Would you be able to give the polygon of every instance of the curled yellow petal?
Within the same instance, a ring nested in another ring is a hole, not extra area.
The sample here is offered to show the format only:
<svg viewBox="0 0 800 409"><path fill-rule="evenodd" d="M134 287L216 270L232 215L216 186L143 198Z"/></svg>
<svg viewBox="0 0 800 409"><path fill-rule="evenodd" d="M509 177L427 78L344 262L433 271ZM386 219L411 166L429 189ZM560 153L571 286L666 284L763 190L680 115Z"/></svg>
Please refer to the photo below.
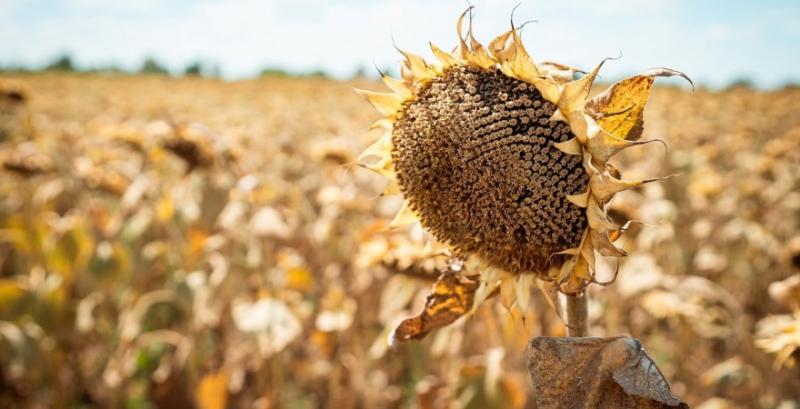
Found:
<svg viewBox="0 0 800 409"><path fill-rule="evenodd" d="M371 156L376 156L382 159L386 159L391 157L391 133L388 132L383 134L380 138L368 147L361 153L357 159L358 162L360 162L367 158Z"/></svg>
<svg viewBox="0 0 800 409"><path fill-rule="evenodd" d="M419 219L415 212L411 208L407 201L404 201L402 206L394 218L389 225L389 228L395 228L415 223L420 220Z"/></svg>
<svg viewBox="0 0 800 409"><path fill-rule="evenodd" d="M405 60L401 66L401 73L404 79L408 82L415 83L415 82L429 80L435 77L436 71L427 64L423 58L412 53L398 49L398 50L405 58Z"/></svg>
<svg viewBox="0 0 800 409"><path fill-rule="evenodd" d="M590 185L591 193L599 202L604 202L611 198L615 194L622 191L634 188L653 181L659 180L660 178L645 179L625 180L618 179L614 177L606 172L602 177L596 177L590 178Z"/></svg>
<svg viewBox="0 0 800 409"><path fill-rule="evenodd" d="M499 270L492 268L485 268L480 275L480 284L477 290L476 289L473 305L470 314L473 314L478 308L500 284L501 274Z"/></svg>
<svg viewBox="0 0 800 409"><path fill-rule="evenodd" d="M400 109L404 100L403 96L393 93L383 93L358 89L355 91L366 97L369 102L381 113L388 116L394 116Z"/></svg>
<svg viewBox="0 0 800 409"><path fill-rule="evenodd" d="M396 176L395 174L391 157L384 157L377 162L373 164L358 164L361 166L377 173L385 177L393 180Z"/></svg>
<svg viewBox="0 0 800 409"><path fill-rule="evenodd" d="M401 193L398 181L396 179L392 179L382 193L382 195L386 196L387 195L394 195L399 194Z"/></svg>
<svg viewBox="0 0 800 409"><path fill-rule="evenodd" d="M589 199L590 192L588 190L585 192L580 194L572 195L566 195L567 200L579 207L586 207Z"/></svg>
<svg viewBox="0 0 800 409"><path fill-rule="evenodd" d="M442 50L438 47L432 43L429 43L431 49L434 55L442 64L444 69L450 67L459 63L459 59L452 55Z"/></svg>
<svg viewBox="0 0 800 409"><path fill-rule="evenodd" d="M393 91L397 94L404 100L410 98L412 95L411 89L408 86L403 80L393 78L384 74L382 77L383 82Z"/></svg>
<svg viewBox="0 0 800 409"><path fill-rule="evenodd" d="M594 137L601 132L602 129L591 116L586 114L582 108L568 113L563 112L567 118L567 120L573 133L581 144L586 144L588 140Z"/></svg>
<svg viewBox="0 0 800 409"><path fill-rule="evenodd" d="M535 275L533 274L521 274L516 276L515 285L516 302L519 309L524 313L527 309L529 305L531 296L531 288Z"/></svg>
<svg viewBox="0 0 800 409"><path fill-rule="evenodd" d="M468 61L467 56L470 52L469 48L464 39L462 32L463 18L470 12L474 6L470 6L461 14L457 20L457 33L459 40L458 51L461 58Z"/></svg>
<svg viewBox="0 0 800 409"><path fill-rule="evenodd" d="M615 230L620 227L609 220L605 212L599 203L596 200L589 198L586 209L586 214L590 229L599 230Z"/></svg>
<svg viewBox="0 0 800 409"><path fill-rule="evenodd" d="M595 258L594 249L592 246L588 245L583 245L581 248L581 256L589 265L590 266L595 266Z"/></svg>
<svg viewBox="0 0 800 409"><path fill-rule="evenodd" d="M559 122L557 121L566 122L567 120L563 113L560 109L556 109L549 119L550 121Z"/></svg>
<svg viewBox="0 0 800 409"><path fill-rule="evenodd" d="M583 280L591 280L592 277L590 272L591 264L585 259L581 257L578 260L573 271L573 276L578 279Z"/></svg>
<svg viewBox="0 0 800 409"><path fill-rule="evenodd" d="M560 97L561 89L560 85L550 78L535 78L530 81L540 92L545 100L556 105ZM557 110L554 116L558 121L563 117L563 113L559 114L560 110Z"/></svg>
<svg viewBox="0 0 800 409"><path fill-rule="evenodd" d="M463 12L457 21L457 32L459 39L459 50L461 59L466 61L473 65L486 69L494 66L496 63L488 54L482 45L476 40L472 34L471 21L467 36L470 40L470 45L467 44L462 33L463 19L472 10L473 6L471 6Z"/></svg>
<svg viewBox="0 0 800 409"><path fill-rule="evenodd" d="M580 254L580 248L578 247L574 247L576 248L571 248L561 251L555 253L552 255L569 255L574 256Z"/></svg>
<svg viewBox="0 0 800 409"><path fill-rule="evenodd" d="M488 53L483 46L475 39L473 35L470 20L470 27L469 34L471 49L471 56L468 61L483 68L487 68L494 67L497 63Z"/></svg>
<svg viewBox="0 0 800 409"><path fill-rule="evenodd" d="M516 296L515 281L513 276L509 272L502 275L500 283L500 296L501 304L508 310L510 310L516 300Z"/></svg>
<svg viewBox="0 0 800 409"><path fill-rule="evenodd" d="M585 73L585 71L559 63L547 61L539 63L538 66L540 73L544 76L552 78L560 83L565 83L571 81L576 73Z"/></svg>
<svg viewBox="0 0 800 409"><path fill-rule="evenodd" d="M372 130L372 129L383 128L384 130L391 131L393 128L393 122L391 119L387 118L383 118L378 120L371 125L369 129Z"/></svg>
<svg viewBox="0 0 800 409"><path fill-rule="evenodd" d="M561 151L567 154L572 155L580 155L582 152L582 145L578 142L577 138L572 138L566 141L554 143L554 146Z"/></svg>
<svg viewBox="0 0 800 409"><path fill-rule="evenodd" d="M422 258L426 258L438 256L450 256L450 247L446 244L438 241L434 239L426 242L424 247L420 255Z"/></svg>
<svg viewBox="0 0 800 409"><path fill-rule="evenodd" d="M609 236L609 231L598 231L590 228L590 237L592 246L603 256L616 257L622 257L628 254L626 252L614 246Z"/></svg>
<svg viewBox="0 0 800 409"><path fill-rule="evenodd" d="M489 51L495 60L501 63L512 59L515 51L514 42L510 41L512 33L512 29L498 36L489 43Z"/></svg>
<svg viewBox="0 0 800 409"><path fill-rule="evenodd" d="M585 148L595 162L599 164L605 164L613 155L629 147L654 141L648 141L644 142L634 141L619 138L603 130L596 135L588 139L585 143Z"/></svg>
<svg viewBox="0 0 800 409"><path fill-rule="evenodd" d="M511 69L518 79L529 81L542 78L542 76L532 58L527 52L519 36L519 30L512 27L512 33L514 48L513 58L508 62Z"/></svg>
<svg viewBox="0 0 800 409"><path fill-rule="evenodd" d="M600 69L608 59L605 59L597 65L593 71L579 79L564 84L562 90L558 104L559 108L569 117L569 114L583 109L585 105L592 85Z"/></svg>

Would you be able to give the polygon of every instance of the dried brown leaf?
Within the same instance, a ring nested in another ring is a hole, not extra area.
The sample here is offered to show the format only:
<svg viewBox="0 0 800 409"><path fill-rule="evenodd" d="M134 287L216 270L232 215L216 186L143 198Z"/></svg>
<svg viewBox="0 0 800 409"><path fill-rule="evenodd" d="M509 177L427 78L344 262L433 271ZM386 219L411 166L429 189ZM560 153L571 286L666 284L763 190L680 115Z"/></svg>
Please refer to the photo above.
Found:
<svg viewBox="0 0 800 409"><path fill-rule="evenodd" d="M526 355L539 409L585 408L689 408L673 395L667 382L652 360L645 352L640 342L632 338L620 337L611 338L535 337L529 344Z"/></svg>
<svg viewBox="0 0 800 409"><path fill-rule="evenodd" d="M391 342L406 341L413 339L421 339L431 331L449 324L469 312L472 306L475 292L479 286L479 282L454 271L447 271L440 276L434 284L431 292L427 297L424 310L417 316L403 320L393 332L391 338Z"/></svg>

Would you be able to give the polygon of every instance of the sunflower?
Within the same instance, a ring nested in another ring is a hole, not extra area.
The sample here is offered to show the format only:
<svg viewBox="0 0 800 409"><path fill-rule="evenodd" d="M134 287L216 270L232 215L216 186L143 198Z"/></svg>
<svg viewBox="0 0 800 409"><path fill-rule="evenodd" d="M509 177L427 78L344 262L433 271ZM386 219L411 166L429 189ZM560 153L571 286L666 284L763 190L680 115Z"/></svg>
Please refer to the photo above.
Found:
<svg viewBox="0 0 800 409"><path fill-rule="evenodd" d="M359 90L384 117L374 124L386 132L359 157L361 164L391 179L387 193L402 193L405 203L391 225L395 226L418 221L440 244L465 261L468 271L480 271L480 285L474 295L473 310L499 286L505 300L508 294L524 310L530 286L537 279L556 284L560 292L579 295L594 278L595 254L618 257L626 254L613 243L625 229L608 217L608 204L616 193L657 179L625 180L608 161L614 154L626 148L650 142L639 140L643 129L643 109L655 76L686 75L661 67L616 83L594 98L589 98L590 89L605 60L589 73L559 63L535 61L520 41L520 28L513 26L484 46L473 37L471 22L466 36L462 35L463 18L471 12L470 7L457 20L458 46L449 54L431 43L431 51L440 62L433 64L416 55L399 49L403 57L400 80L382 74L382 79L392 93ZM368 157L378 157L377 162L365 163Z"/></svg>

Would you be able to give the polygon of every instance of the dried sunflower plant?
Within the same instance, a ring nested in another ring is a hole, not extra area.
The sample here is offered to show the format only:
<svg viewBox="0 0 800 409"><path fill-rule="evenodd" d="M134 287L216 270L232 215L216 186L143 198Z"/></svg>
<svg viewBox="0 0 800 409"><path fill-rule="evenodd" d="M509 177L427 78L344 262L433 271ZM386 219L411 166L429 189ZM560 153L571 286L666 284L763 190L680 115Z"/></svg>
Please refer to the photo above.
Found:
<svg viewBox="0 0 800 409"><path fill-rule="evenodd" d="M402 50L401 80L381 75L392 93L359 90L384 117L375 124L385 133L358 158L362 165L391 179L385 194L401 193L405 202L390 227L419 222L430 235L429 253L450 255L454 261L436 282L422 314L404 321L395 330L390 341L403 341L416 338L474 312L486 299L498 293L504 306L527 310L532 286L537 285L551 295L561 293L566 298L568 338L535 337L528 346L528 363L540 407L573 407L577 398L583 407L672 407L684 404L670 393L666 381L637 341L629 338L587 338L586 285L599 282L595 276L595 256L622 257L627 253L613 244L628 227L616 223L608 216L608 206L615 194L659 179L625 180L608 159L627 148L651 142L640 140L643 130L643 110L656 76L687 76L671 69L657 68L619 82L590 99L590 90L605 60L588 73L556 62L537 62L526 50L515 25L484 46L473 37L470 6L457 21L458 45L451 53L431 44L431 50L440 63L434 65L413 54ZM463 36L464 17L470 15L468 32ZM585 370L591 371L591 382L581 382Z"/></svg>

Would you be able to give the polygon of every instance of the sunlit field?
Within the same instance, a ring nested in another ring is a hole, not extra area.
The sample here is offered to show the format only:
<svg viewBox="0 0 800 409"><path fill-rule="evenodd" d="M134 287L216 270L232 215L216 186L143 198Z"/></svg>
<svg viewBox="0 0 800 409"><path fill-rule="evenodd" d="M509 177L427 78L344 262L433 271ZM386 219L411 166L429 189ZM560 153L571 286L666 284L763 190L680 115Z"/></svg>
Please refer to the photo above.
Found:
<svg viewBox="0 0 800 409"><path fill-rule="evenodd" d="M449 260L426 250L420 227L387 228L402 202L399 197L382 195L388 181L358 165L357 156L381 134L369 126L380 117L352 88L382 90L382 84L365 78L344 82L321 78L268 77L233 82L197 77L40 73L0 77L0 408L535 408L524 353L529 338L539 335L565 335L565 324L542 292L534 290L526 319L490 299L475 313L420 339L390 346L387 339L398 322L423 310L428 291ZM628 178L670 177L618 195L611 207L615 221L635 221L618 243L632 255L599 261L598 274L609 280L618 272L614 285L589 287L590 334L597 336L629 335L641 340L678 397L697 408L797 408L800 403L800 160L800 88L761 92L742 86L715 92L656 86L645 113L644 139L663 140L627 150L613 160Z"/></svg>

